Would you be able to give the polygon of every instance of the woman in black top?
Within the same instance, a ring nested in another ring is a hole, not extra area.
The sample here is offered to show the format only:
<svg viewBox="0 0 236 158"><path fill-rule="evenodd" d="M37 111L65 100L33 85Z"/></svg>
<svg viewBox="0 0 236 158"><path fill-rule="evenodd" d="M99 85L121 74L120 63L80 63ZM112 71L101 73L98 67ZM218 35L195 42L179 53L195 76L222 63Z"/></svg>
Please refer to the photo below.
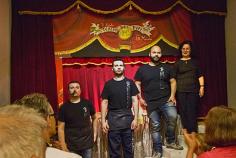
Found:
<svg viewBox="0 0 236 158"><path fill-rule="evenodd" d="M184 129L186 129L188 133L191 133L194 137L197 131L197 107L199 103L199 97L202 97L204 94L204 78L202 72L201 72L196 60L191 57L193 53L193 49L192 42L190 41L185 41L180 44L179 49L181 56L181 57L175 64L175 68L177 84L177 96L179 108L179 112L181 117L181 121Z"/></svg>

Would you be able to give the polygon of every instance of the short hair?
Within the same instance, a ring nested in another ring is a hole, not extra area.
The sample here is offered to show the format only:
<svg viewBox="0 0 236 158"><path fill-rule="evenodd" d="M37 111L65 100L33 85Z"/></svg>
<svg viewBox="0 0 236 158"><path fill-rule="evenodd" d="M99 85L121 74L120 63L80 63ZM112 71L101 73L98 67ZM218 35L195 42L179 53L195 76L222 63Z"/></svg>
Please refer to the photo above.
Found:
<svg viewBox="0 0 236 158"><path fill-rule="evenodd" d="M67 86L68 86L67 88L69 89L69 86L70 84L74 83L78 83L80 85L79 81L75 80L73 80L69 82Z"/></svg>
<svg viewBox="0 0 236 158"><path fill-rule="evenodd" d="M0 108L0 158L31 158L33 155L39 157L44 157L46 148L46 144L43 135L43 133L47 126L45 119L41 116L40 116L38 112L33 109L17 105L6 105Z"/></svg>
<svg viewBox="0 0 236 158"><path fill-rule="evenodd" d="M113 59L112 64L112 68L114 66L114 62L117 61L122 61L125 67L125 64L122 58L121 57L117 57Z"/></svg>
<svg viewBox="0 0 236 158"><path fill-rule="evenodd" d="M33 93L26 95L22 98L14 102L16 103L14 104L23 105L27 107L32 108L36 110L38 112L45 118L51 113L51 107L50 103L49 103L47 98L44 94L38 93Z"/></svg>
<svg viewBox="0 0 236 158"><path fill-rule="evenodd" d="M205 122L206 129L205 130L205 140L208 145L215 146L215 147L224 146L236 145L236 110L234 109L229 108L225 106L216 106L218 107L213 107L208 113Z"/></svg>

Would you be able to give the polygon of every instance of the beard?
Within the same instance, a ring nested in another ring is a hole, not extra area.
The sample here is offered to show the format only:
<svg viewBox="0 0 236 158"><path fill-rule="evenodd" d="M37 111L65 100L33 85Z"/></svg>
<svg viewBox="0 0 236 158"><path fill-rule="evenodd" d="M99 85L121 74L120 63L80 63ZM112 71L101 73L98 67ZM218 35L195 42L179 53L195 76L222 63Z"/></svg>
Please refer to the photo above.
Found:
<svg viewBox="0 0 236 158"><path fill-rule="evenodd" d="M75 97L79 96L78 92L74 91L71 93L70 94L71 97Z"/></svg>
<svg viewBox="0 0 236 158"><path fill-rule="evenodd" d="M116 77L120 77L124 75L124 71L119 72L115 72L114 70L114 74Z"/></svg>
<svg viewBox="0 0 236 158"><path fill-rule="evenodd" d="M150 55L150 60L154 63L158 63L160 59L158 56L153 57L151 56Z"/></svg>

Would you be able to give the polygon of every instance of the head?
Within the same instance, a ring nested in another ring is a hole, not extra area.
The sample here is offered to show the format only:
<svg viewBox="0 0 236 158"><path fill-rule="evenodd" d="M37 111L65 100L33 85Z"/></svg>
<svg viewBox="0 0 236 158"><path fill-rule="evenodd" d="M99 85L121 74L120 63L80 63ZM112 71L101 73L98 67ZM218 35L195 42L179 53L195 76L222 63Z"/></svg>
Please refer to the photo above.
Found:
<svg viewBox="0 0 236 158"><path fill-rule="evenodd" d="M193 52L193 46L192 41L188 40L186 40L182 42L179 47L180 56L184 58L190 58L192 56Z"/></svg>
<svg viewBox="0 0 236 158"><path fill-rule="evenodd" d="M43 135L47 126L47 122L45 120L38 112L31 108L27 108L23 106L13 105L6 105L0 108L0 157L9 158L45 158L46 143Z"/></svg>
<svg viewBox="0 0 236 158"><path fill-rule="evenodd" d="M47 121L48 125L48 134L49 135L45 136L48 142L51 136L56 134L56 121L54 116L54 112L52 107L48 101L47 97L43 94L39 93L31 93L33 94L26 95L22 98L21 99L16 101L15 104L24 106L30 108L34 109Z"/></svg>
<svg viewBox="0 0 236 158"><path fill-rule="evenodd" d="M120 76L124 75L125 65L122 59L121 58L117 58L113 60L112 65L112 69L114 73L114 75L119 77Z"/></svg>
<svg viewBox="0 0 236 158"><path fill-rule="evenodd" d="M218 107L213 107L208 113L205 122L206 129L205 130L205 140L208 145L214 146L216 147L221 146L225 146L236 145L236 110L223 106L216 106Z"/></svg>
<svg viewBox="0 0 236 158"><path fill-rule="evenodd" d="M77 98L79 98L81 94L81 90L80 83L77 81L72 81L68 83L68 89L70 97L75 98L79 97Z"/></svg>
<svg viewBox="0 0 236 158"><path fill-rule="evenodd" d="M156 63L158 63L160 59L162 56L161 48L158 46L153 46L150 51L149 56L151 60L151 62Z"/></svg>

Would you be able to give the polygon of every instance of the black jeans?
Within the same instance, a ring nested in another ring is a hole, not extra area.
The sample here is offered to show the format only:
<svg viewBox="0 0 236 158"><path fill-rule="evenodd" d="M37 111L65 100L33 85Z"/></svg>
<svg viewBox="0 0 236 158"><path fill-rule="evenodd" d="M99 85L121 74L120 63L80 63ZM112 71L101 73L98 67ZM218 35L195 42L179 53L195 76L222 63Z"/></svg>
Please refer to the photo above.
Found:
<svg viewBox="0 0 236 158"><path fill-rule="evenodd" d="M133 145L132 141L133 139L132 130L130 128L128 129L112 130L108 132L108 145L110 158L122 158L121 153L123 153L123 157L126 158L133 158ZM122 150L121 148L122 146Z"/></svg>
<svg viewBox="0 0 236 158"><path fill-rule="evenodd" d="M177 95L179 109L179 113L180 115L183 128L188 129L186 130L190 133L193 132L197 132L197 116L199 100L199 97L198 93L186 92L178 92Z"/></svg>

